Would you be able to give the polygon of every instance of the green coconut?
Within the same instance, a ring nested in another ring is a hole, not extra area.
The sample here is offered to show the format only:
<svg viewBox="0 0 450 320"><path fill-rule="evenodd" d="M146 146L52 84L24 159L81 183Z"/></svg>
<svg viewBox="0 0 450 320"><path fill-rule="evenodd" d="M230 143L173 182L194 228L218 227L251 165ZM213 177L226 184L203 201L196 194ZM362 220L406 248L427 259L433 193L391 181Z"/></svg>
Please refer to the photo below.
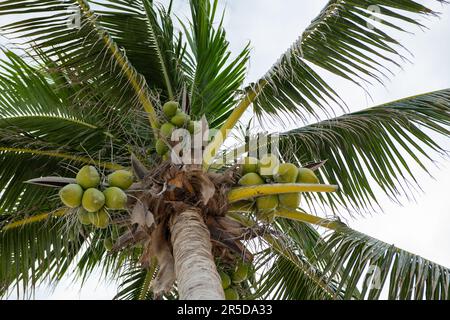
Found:
<svg viewBox="0 0 450 320"><path fill-rule="evenodd" d="M179 103L175 101L168 101L170 102L166 102L163 106L163 111L164 115L168 118L170 118L176 115L177 111L179 111Z"/></svg>
<svg viewBox="0 0 450 320"><path fill-rule="evenodd" d="M258 166L259 162L258 159L257 159L253 157L244 157L242 163L242 172L244 175L248 173L257 173L258 171Z"/></svg>
<svg viewBox="0 0 450 320"><path fill-rule="evenodd" d="M248 278L249 268L249 266L248 265L244 263L240 263L237 267L235 271L233 273L231 278L233 283L240 283L244 281Z"/></svg>
<svg viewBox="0 0 450 320"><path fill-rule="evenodd" d="M301 198L301 194L299 193L291 193L287 194L282 194L278 195L279 201L279 206L282 207L289 209L297 209L300 205Z"/></svg>
<svg viewBox="0 0 450 320"><path fill-rule="evenodd" d="M169 150L169 148L164 140L160 139L158 139L155 146L157 154L161 156L162 156L168 152Z"/></svg>
<svg viewBox="0 0 450 320"><path fill-rule="evenodd" d="M118 187L124 190L128 189L133 183L134 177L132 172L125 170L118 170L108 175L107 181L108 180L109 185L114 187Z"/></svg>
<svg viewBox="0 0 450 320"><path fill-rule="evenodd" d="M219 273L221 280L222 287L223 289L227 289L231 284L231 280L230 276L226 273L222 271L219 272Z"/></svg>
<svg viewBox="0 0 450 320"><path fill-rule="evenodd" d="M77 212L77 216L80 223L84 225L89 225L91 224L90 217L90 213L85 210L84 208L80 207Z"/></svg>
<svg viewBox="0 0 450 320"><path fill-rule="evenodd" d="M274 180L279 183L295 183L297 179L298 173L298 169L294 164L288 163L281 163L275 170L276 174L274 176Z"/></svg>
<svg viewBox="0 0 450 320"><path fill-rule="evenodd" d="M172 123L166 122L168 123L165 123L161 126L160 131L161 136L165 138L170 139L174 130L176 129L174 125Z"/></svg>
<svg viewBox="0 0 450 320"><path fill-rule="evenodd" d="M259 162L258 169L259 174L263 177L270 178L272 178L275 172L275 170L279 165L279 158L272 154L267 154L261 158Z"/></svg>
<svg viewBox="0 0 450 320"><path fill-rule="evenodd" d="M103 208L97 212L90 215L90 219L92 224L96 227L100 229L104 229L108 227L110 218L109 217L109 213L108 215L107 211Z"/></svg>
<svg viewBox="0 0 450 320"><path fill-rule="evenodd" d="M167 161L171 159L171 153L172 152L168 151L162 156L162 160L165 161Z"/></svg>
<svg viewBox="0 0 450 320"><path fill-rule="evenodd" d="M60 189L59 194L61 200L64 204L65 205L70 208L74 208L80 206L82 201L83 194L83 190L81 186L77 184L69 184Z"/></svg>
<svg viewBox="0 0 450 320"><path fill-rule="evenodd" d="M103 242L105 250L110 251L112 250L113 246L113 241L111 237L106 237L108 238L105 238Z"/></svg>
<svg viewBox="0 0 450 320"><path fill-rule="evenodd" d="M258 211L264 212L268 212L273 211L278 207L279 203L278 197L275 195L270 195L268 196L264 196L256 198L256 205L258 209Z"/></svg>
<svg viewBox="0 0 450 320"><path fill-rule="evenodd" d="M117 187L109 187L103 191L103 193L105 197L105 204L107 208L114 210L121 210L126 208L127 200L127 196L123 190Z"/></svg>
<svg viewBox="0 0 450 320"><path fill-rule="evenodd" d="M238 182L238 184L244 186L259 185L264 184L264 180L256 173L246 173Z"/></svg>
<svg viewBox="0 0 450 320"><path fill-rule="evenodd" d="M231 288L226 288L228 289L224 290L225 295L225 299L228 300L239 300L240 298L238 293L235 289Z"/></svg>
<svg viewBox="0 0 450 320"><path fill-rule="evenodd" d="M201 130L201 123L198 121L194 121L190 120L188 124L188 130L190 134L196 134L200 132Z"/></svg>
<svg viewBox="0 0 450 320"><path fill-rule="evenodd" d="M317 184L319 183L319 179L318 178L312 170L307 168L300 168L298 169L298 173L297 182L300 183Z"/></svg>
<svg viewBox="0 0 450 320"><path fill-rule="evenodd" d="M89 212L96 212L102 208L104 206L105 202L105 197L103 193L99 190L95 188L88 188L84 193L82 199L82 205L85 210Z"/></svg>
<svg viewBox="0 0 450 320"><path fill-rule="evenodd" d="M171 118L170 122L174 125L178 127L183 127L189 120L190 122L190 118L186 113L182 112L178 112L176 115Z"/></svg>
<svg viewBox="0 0 450 320"><path fill-rule="evenodd" d="M81 168L76 176L76 182L85 189L93 188L97 187L100 183L100 176L98 172L94 166L91 166L87 165Z"/></svg>

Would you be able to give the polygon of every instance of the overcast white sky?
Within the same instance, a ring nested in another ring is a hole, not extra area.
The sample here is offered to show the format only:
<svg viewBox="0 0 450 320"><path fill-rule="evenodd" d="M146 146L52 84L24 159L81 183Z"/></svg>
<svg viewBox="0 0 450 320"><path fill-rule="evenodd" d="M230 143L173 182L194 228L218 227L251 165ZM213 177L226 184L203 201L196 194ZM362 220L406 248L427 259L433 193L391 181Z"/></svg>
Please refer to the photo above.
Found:
<svg viewBox="0 0 450 320"><path fill-rule="evenodd" d="M416 169L424 193L416 194L416 202L409 202L405 198L401 207L386 200L381 203L385 213L377 213L370 217L347 221L351 227L446 266L450 268L450 203L448 199L450 187L450 161L443 159L437 159L439 168L435 166L429 167L434 179ZM227 5L226 27L232 48L235 53L250 40L252 44L252 58L248 77L250 82L262 76L300 34L325 4L327 0L245 0L235 1L222 1ZM404 70L398 70L396 77L384 87L380 85L370 88L373 102L360 90L342 80L334 78L332 82L353 111L374 105L409 96L450 87L450 6L433 5L434 10L442 12L441 18L423 22L431 29L424 32L419 29L413 30L416 35L399 35L403 42L415 56L411 58L414 64L403 64ZM47 288L42 288L37 291L36 298L43 299L111 299L116 292L116 285L100 283L93 276L81 292L77 284L73 285L66 279L52 292ZM175 0L175 11L184 10L187 1ZM450 139L439 138L441 145L450 151ZM431 1L420 1L425 4Z"/></svg>

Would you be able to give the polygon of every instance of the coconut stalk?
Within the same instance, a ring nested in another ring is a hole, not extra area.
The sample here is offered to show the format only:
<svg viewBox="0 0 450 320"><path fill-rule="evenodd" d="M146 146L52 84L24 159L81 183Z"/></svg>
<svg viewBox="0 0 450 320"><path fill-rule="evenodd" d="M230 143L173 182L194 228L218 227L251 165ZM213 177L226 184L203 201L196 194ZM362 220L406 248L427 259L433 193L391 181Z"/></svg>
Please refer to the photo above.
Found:
<svg viewBox="0 0 450 320"><path fill-rule="evenodd" d="M205 224L199 210L192 208L173 216L170 222L171 240L172 243L176 277L177 281L180 300L224 300L225 298L219 275L213 257L209 230Z"/></svg>
<svg viewBox="0 0 450 320"><path fill-rule="evenodd" d="M228 194L228 201L231 203L239 201L256 197L289 193L306 192L334 192L338 190L338 186L335 185L317 184L289 183L285 183L281 184L274 184L256 185L243 187L233 188Z"/></svg>

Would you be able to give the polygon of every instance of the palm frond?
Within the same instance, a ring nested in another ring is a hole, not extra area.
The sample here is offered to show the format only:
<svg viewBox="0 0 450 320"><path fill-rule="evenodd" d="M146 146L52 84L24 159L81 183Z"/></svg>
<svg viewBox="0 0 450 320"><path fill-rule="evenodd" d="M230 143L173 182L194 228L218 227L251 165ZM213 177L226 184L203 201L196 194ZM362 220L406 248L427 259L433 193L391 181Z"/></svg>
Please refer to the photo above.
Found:
<svg viewBox="0 0 450 320"><path fill-rule="evenodd" d="M345 285L345 299L351 298L352 291L356 288L361 287L361 299L378 299L383 298L382 293L386 290L388 299L414 299L418 300L425 299L448 300L450 296L450 269L444 267L421 257L395 247L342 225L339 230L329 236L322 254L330 256L325 272L331 279L336 273L341 273L339 288Z"/></svg>
<svg viewBox="0 0 450 320"><path fill-rule="evenodd" d="M321 264L317 262L314 266L310 261L318 261L320 252L322 252L324 244L319 233L309 225L301 222L291 221L284 219L277 219L273 225L276 234L272 236L268 234L263 237L270 247L257 255L257 272L261 274L257 286L256 297L287 300L314 300L321 299L330 300L342 298L342 293L338 292L338 288L334 279L328 279L322 272L325 266L325 261Z"/></svg>
<svg viewBox="0 0 450 320"><path fill-rule="evenodd" d="M413 186L417 185L416 174L411 168L411 160L428 173L424 160L433 160L432 154L443 155L447 152L436 141L432 133L448 136L450 121L450 90L448 89L407 98L324 121L283 133L280 137L280 148L282 156L288 161L298 161L303 164L328 159L327 164L319 169L322 182L339 185L339 191L333 194L316 195L320 201L329 205L334 209L338 209L338 205L357 210L362 209L370 209L377 204L378 197L374 193L374 185L378 185L392 200L398 199L402 194L411 195ZM307 194L305 200L311 200Z"/></svg>
<svg viewBox="0 0 450 320"><path fill-rule="evenodd" d="M157 117L154 105L150 97L150 92L144 77L136 71L124 53L111 36L97 21L97 16L90 8L86 1L82 0L67 1L63 2L54 0L44 1L17 1L13 3L3 2L0 6L0 15L12 16L29 13L33 13L33 18L17 17L16 22L1 26L3 33L9 36L24 39L31 39L21 46L37 53L34 58L38 59L43 56L55 63L69 81L77 86L78 102L89 112L100 112L108 122L120 123L125 116L144 109L153 127L157 126ZM80 15L80 25L71 27L67 25L73 19L72 8L78 8Z"/></svg>
<svg viewBox="0 0 450 320"><path fill-rule="evenodd" d="M249 57L249 49L247 45L235 58L232 59L222 19L215 28L218 0L209 1L193 0L190 3L192 17L190 25L184 25L189 51L187 52L185 68L191 84L189 91L192 115L205 115L208 119L211 128L219 127L227 118L235 105L237 92L243 82Z"/></svg>
<svg viewBox="0 0 450 320"><path fill-rule="evenodd" d="M107 30L118 46L124 49L130 62L144 77L151 88L160 92L162 101L175 98L176 93L180 91L181 86L185 79L180 66L184 52L184 44L180 34L176 35L170 13L170 7L167 12L162 6L158 7L150 0L140 0L136 1L126 0L109 0L107 1L91 1L99 7L94 10L98 15L97 23Z"/></svg>
<svg viewBox="0 0 450 320"><path fill-rule="evenodd" d="M337 0L330 0L318 16L314 19L291 49L289 54L301 57L308 61L350 81L358 83L358 79L366 82L372 79L382 83L392 71L385 65L400 66L398 60L405 60L401 52L402 45L387 33L396 31L407 32L402 26L408 28L413 26L424 27L417 18L425 16L438 15L432 10L413 0L401 0L397 1L383 0L370 1L366 0L345 1ZM436 2L445 3L445 0L436 0Z"/></svg>
<svg viewBox="0 0 450 320"><path fill-rule="evenodd" d="M156 268L153 266L149 269L139 267L131 268L125 273L120 277L122 281L119 286L119 290L114 299L121 300L153 300L153 294L150 288L152 281L156 275Z"/></svg>
<svg viewBox="0 0 450 320"><path fill-rule="evenodd" d="M421 16L436 15L433 11L411 0L402 0L398 1L382 0L371 1L363 0L348 1L336 0L330 0L320 14L312 22L299 38L277 62L262 79L268 82L254 104L256 114L261 116L264 112L273 115L291 114L304 118L310 115L317 116L317 111L321 110L328 113L330 104L344 105L340 100L338 96L314 70L313 66L309 62L321 68L360 85L374 79L380 82L391 72L390 66L399 66L398 60L404 59L401 52L402 45L387 33L395 31L406 31L398 25L415 26L423 26L415 19ZM435 0L444 4L444 0ZM375 27L374 20L379 21Z"/></svg>
<svg viewBox="0 0 450 320"><path fill-rule="evenodd" d="M66 272L82 246L83 242L83 238L71 228L67 227L66 220L61 218L50 216L44 223L38 223L28 224L18 228L7 230L0 230L0 296L7 295L15 287L24 294L28 293L30 289L32 290L38 285L43 282L51 284L57 282ZM0 215L0 225L3 225L6 215Z"/></svg>

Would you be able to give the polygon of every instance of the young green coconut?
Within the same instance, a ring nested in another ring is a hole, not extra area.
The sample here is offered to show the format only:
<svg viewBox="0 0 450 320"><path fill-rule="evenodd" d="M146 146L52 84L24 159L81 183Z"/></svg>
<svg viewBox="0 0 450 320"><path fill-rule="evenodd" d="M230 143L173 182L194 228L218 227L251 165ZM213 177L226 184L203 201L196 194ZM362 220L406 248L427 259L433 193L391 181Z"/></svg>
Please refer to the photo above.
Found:
<svg viewBox="0 0 450 320"><path fill-rule="evenodd" d="M113 247L113 241L111 237L107 237L106 239L105 237L103 244L106 251L111 251Z"/></svg>
<svg viewBox="0 0 450 320"><path fill-rule="evenodd" d="M164 104L162 109L165 116L170 119L171 117L175 116L177 112L179 109L179 103L175 101L169 101Z"/></svg>
<svg viewBox="0 0 450 320"><path fill-rule="evenodd" d="M161 136L167 139L170 139L172 135L173 131L177 128L171 123L167 122L168 123L165 123L161 126L160 131Z"/></svg>
<svg viewBox="0 0 450 320"><path fill-rule="evenodd" d="M319 180L318 178L312 170L307 168L300 168L299 167L298 172L297 182L300 183L319 184Z"/></svg>
<svg viewBox="0 0 450 320"><path fill-rule="evenodd" d="M90 217L90 213L83 208L81 206L77 211L77 217L79 222L83 225L90 225L91 223Z"/></svg>
<svg viewBox="0 0 450 320"><path fill-rule="evenodd" d="M121 210L126 208L127 200L127 196L123 190L117 187L110 187L106 189L103 192L105 199L105 204L107 208L114 210Z"/></svg>
<svg viewBox="0 0 450 320"><path fill-rule="evenodd" d="M224 291L225 295L225 299L228 300L239 300L240 298L239 293L233 288L228 288Z"/></svg>
<svg viewBox="0 0 450 320"><path fill-rule="evenodd" d="M279 201L279 206L282 207L289 209L297 209L300 205L301 198L301 194L299 193L291 193L287 194L282 194L278 195Z"/></svg>
<svg viewBox="0 0 450 320"><path fill-rule="evenodd" d="M89 216L90 218L91 223L96 227L100 229L104 229L108 227L110 220L108 212L103 208L97 212L93 213L91 212Z"/></svg>
<svg viewBox="0 0 450 320"><path fill-rule="evenodd" d="M244 281L248 278L249 268L249 267L247 264L243 263L239 263L232 275L232 282L235 283L240 283Z"/></svg>
<svg viewBox="0 0 450 320"><path fill-rule="evenodd" d="M275 195L271 195L267 196L264 196L256 198L256 203L258 210L259 211L265 213L273 211L278 207L279 203L278 197Z"/></svg>
<svg viewBox="0 0 450 320"><path fill-rule="evenodd" d="M275 169L276 173L274 176L274 180L279 183L296 183L298 176L298 168L294 164L288 163L282 163ZM279 202L279 206L290 209L295 209L299 207L300 203L300 193L291 193L287 194L282 194L278 195Z"/></svg>
<svg viewBox="0 0 450 320"><path fill-rule="evenodd" d="M298 173L298 169L294 164L288 163L283 163L278 166L275 170L274 180L279 183L295 183L297 179Z"/></svg>
<svg viewBox="0 0 450 320"><path fill-rule="evenodd" d="M82 200L82 205L85 210L89 212L96 212L102 208L104 206L105 202L105 197L103 193L97 189L93 188L89 188L84 192Z"/></svg>
<svg viewBox="0 0 450 320"><path fill-rule="evenodd" d="M220 271L219 273L221 280L222 288L224 289L228 289L226 288L230 287L232 281L229 275L223 271Z"/></svg>
<svg viewBox="0 0 450 320"><path fill-rule="evenodd" d="M264 184L264 180L256 173L248 173L242 177L238 182L238 184L244 186L259 185Z"/></svg>
<svg viewBox="0 0 450 320"><path fill-rule="evenodd" d="M117 187L123 190L130 188L133 183L134 179L133 173L129 171L125 170L118 170L108 175L107 179L108 183L111 187Z"/></svg>
<svg viewBox="0 0 450 320"><path fill-rule="evenodd" d="M267 154L260 159L258 167L258 172L262 177L267 178L272 178L275 172L275 170L279 165L279 158L272 154Z"/></svg>
<svg viewBox="0 0 450 320"><path fill-rule="evenodd" d="M59 194L61 200L67 207L71 208L75 208L81 205L83 195L83 191L82 187L78 184L69 184L60 189Z"/></svg>
<svg viewBox="0 0 450 320"><path fill-rule="evenodd" d="M182 112L178 112L176 115L171 118L170 122L174 125L180 128L181 127L182 127L190 121L190 118L186 113Z"/></svg>
<svg viewBox="0 0 450 320"><path fill-rule="evenodd" d="M77 184L78 184L85 189L93 188L97 187L100 183L100 176L98 172L94 166L90 166L89 165L82 167L76 176L76 180Z"/></svg>

